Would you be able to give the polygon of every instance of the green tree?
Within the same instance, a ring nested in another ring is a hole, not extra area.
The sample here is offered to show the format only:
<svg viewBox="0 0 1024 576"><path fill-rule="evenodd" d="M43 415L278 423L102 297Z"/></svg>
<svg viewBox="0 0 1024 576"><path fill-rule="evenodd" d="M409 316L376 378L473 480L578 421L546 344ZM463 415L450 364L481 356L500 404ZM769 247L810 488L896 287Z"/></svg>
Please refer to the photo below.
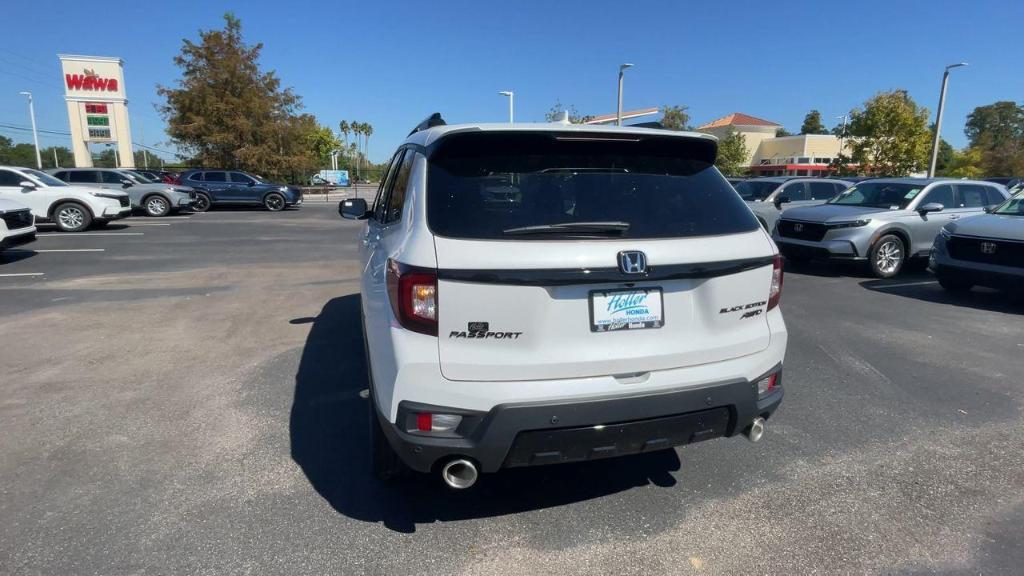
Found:
<svg viewBox="0 0 1024 576"><path fill-rule="evenodd" d="M851 111L849 129L853 162L859 164L861 171L872 175L903 176L926 170L929 159L931 136L928 130L928 110L917 105L905 90L896 90L877 94L857 109Z"/></svg>
<svg viewBox="0 0 1024 576"><path fill-rule="evenodd" d="M793 134L788 131L783 127L781 127L776 130L776 137L783 137L792 136Z"/></svg>
<svg viewBox="0 0 1024 576"><path fill-rule="evenodd" d="M331 155L333 151L339 149L341 145L331 129L325 126L319 126L309 131L306 135L307 145L312 151L318 166L325 167L330 166Z"/></svg>
<svg viewBox="0 0 1024 576"><path fill-rule="evenodd" d="M981 149L968 147L961 151L954 150L954 154L943 172L944 176L955 178L967 178L976 179L984 176L984 169L981 167L983 155Z"/></svg>
<svg viewBox="0 0 1024 576"><path fill-rule="evenodd" d="M555 122L560 120L564 112L568 113L570 123L575 124L582 124L592 119L594 116L588 116L580 115L575 106L571 105L567 106L563 106L559 99L545 115L546 122Z"/></svg>
<svg viewBox="0 0 1024 576"><path fill-rule="evenodd" d="M811 110L806 115L802 124L800 134L804 135L809 134L828 134L828 131L822 122L821 113L817 110Z"/></svg>
<svg viewBox="0 0 1024 576"><path fill-rule="evenodd" d="M199 43L184 39L181 53L173 59L183 74L175 87L159 86L157 91L166 101L158 108L167 123L167 133L178 148L195 164L245 169L268 177L289 175L305 169L315 160L312 151L297 149L294 143L306 143L302 131L315 129L317 125L296 115L301 107L300 98L289 88L283 88L274 71L261 71L259 61L262 44L248 45L243 40L240 20L227 12L224 29L199 31Z"/></svg>
<svg viewBox="0 0 1024 576"><path fill-rule="evenodd" d="M747 169L747 164L748 150L746 144L744 135L731 128L728 136L719 142L718 150L715 164L724 175L731 176L739 175Z"/></svg>
<svg viewBox="0 0 1024 576"><path fill-rule="evenodd" d="M936 161L936 174L946 175L946 172L950 167L956 156L956 150L944 139L940 139L939 149Z"/></svg>
<svg viewBox="0 0 1024 576"><path fill-rule="evenodd" d="M43 167L45 169L60 167L74 167L74 162L73 153L69 148L62 146L51 146L41 150L41 155ZM56 151L58 165L54 163L54 157Z"/></svg>
<svg viewBox="0 0 1024 576"><path fill-rule="evenodd" d="M970 143L970 147L976 149L981 156L980 165L986 175L993 176L1008 176L1018 174L1024 171L1024 106L1008 101L1000 101L989 105L977 107L969 115L964 129Z"/></svg>
<svg viewBox="0 0 1024 576"><path fill-rule="evenodd" d="M37 165L34 145L29 143L22 143L14 144L10 138L0 136L0 164L7 165L35 168ZM44 168L46 166L44 157Z"/></svg>
<svg viewBox="0 0 1024 576"><path fill-rule="evenodd" d="M689 124L690 120L690 116L687 111L688 107L684 105L680 105L670 106L666 105L662 107L662 118L660 122L665 129L677 131L693 130L693 127Z"/></svg>
<svg viewBox="0 0 1024 576"><path fill-rule="evenodd" d="M116 153L112 147L106 147L97 155L93 155L93 166L100 168L117 168Z"/></svg>

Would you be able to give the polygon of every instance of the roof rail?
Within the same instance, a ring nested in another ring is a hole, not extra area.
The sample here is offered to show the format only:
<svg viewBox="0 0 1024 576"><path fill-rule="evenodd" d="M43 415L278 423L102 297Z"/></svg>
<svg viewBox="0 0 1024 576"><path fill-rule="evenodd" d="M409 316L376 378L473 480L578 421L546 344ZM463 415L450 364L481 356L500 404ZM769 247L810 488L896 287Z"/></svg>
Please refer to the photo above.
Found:
<svg viewBox="0 0 1024 576"><path fill-rule="evenodd" d="M428 129L432 127L446 125L446 123L439 112L435 112L419 124L410 132L408 136L420 131Z"/></svg>

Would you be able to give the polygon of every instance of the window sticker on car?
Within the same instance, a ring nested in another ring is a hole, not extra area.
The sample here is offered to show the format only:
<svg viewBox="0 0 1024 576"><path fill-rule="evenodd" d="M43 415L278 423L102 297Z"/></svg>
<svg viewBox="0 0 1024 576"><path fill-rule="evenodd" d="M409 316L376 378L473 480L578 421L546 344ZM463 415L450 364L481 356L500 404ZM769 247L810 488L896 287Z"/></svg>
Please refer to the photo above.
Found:
<svg viewBox="0 0 1024 576"><path fill-rule="evenodd" d="M905 198L906 199L913 199L920 191L921 190L915 188L906 193Z"/></svg>

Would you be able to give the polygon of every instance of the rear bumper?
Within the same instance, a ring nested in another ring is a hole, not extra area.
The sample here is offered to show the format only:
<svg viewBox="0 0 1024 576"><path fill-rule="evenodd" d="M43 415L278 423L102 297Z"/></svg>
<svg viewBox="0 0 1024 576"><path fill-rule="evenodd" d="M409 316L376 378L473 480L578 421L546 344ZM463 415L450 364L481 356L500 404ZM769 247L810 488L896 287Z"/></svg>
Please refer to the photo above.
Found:
<svg viewBox="0 0 1024 576"><path fill-rule="evenodd" d="M476 461L483 472L492 472L504 468L591 460L663 449L741 432L757 417L770 418L781 402L784 393L780 384L764 398L758 399L756 381L737 380L667 391L572 400L501 404L484 413L401 401L398 407L397 424L389 422L382 413L379 419L390 444L409 467L420 472L427 472L454 456L468 457ZM458 414L464 418L457 430L458 437L434 437L408 431L418 412ZM768 374L782 369L780 364Z"/></svg>

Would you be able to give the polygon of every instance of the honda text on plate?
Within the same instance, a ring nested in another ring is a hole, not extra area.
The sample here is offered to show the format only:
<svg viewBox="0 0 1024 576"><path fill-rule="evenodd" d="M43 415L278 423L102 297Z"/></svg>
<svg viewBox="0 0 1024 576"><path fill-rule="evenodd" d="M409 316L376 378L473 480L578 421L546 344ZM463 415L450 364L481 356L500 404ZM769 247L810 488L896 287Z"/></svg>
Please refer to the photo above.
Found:
<svg viewBox="0 0 1024 576"><path fill-rule="evenodd" d="M742 432L757 441L782 398L781 373L788 335L778 306L782 285L782 266L773 241L714 165L718 141L711 136L651 129L550 124L446 125L436 114L417 127L396 153L371 207L362 199L344 200L338 208L344 217L367 220L361 232L362 308L369 377L373 465L378 477L389 478L406 469L438 473L453 489L471 486L479 475L507 468L581 461L654 451Z"/></svg>

